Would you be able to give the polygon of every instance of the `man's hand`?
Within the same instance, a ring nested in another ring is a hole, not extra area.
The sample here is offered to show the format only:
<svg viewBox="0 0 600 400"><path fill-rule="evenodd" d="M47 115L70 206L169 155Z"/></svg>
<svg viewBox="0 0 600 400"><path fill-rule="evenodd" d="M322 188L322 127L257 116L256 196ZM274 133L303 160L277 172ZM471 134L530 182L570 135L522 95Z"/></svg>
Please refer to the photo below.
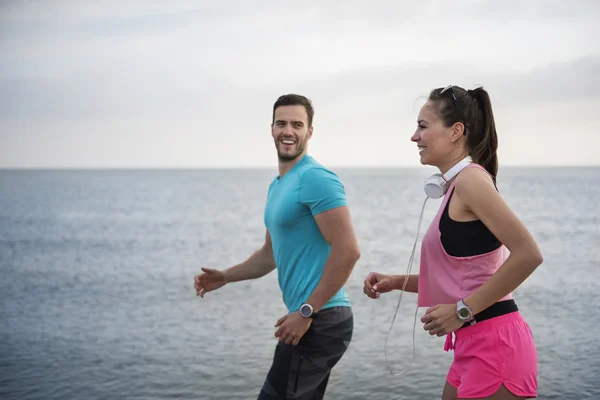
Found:
<svg viewBox="0 0 600 400"><path fill-rule="evenodd" d="M456 314L456 304L443 304L439 305L436 305L428 309L425 314L421 319L424 324L424 329L429 332L430 335L437 335L438 337L455 331L461 327L464 323L463 321L459 320Z"/></svg>
<svg viewBox="0 0 600 400"><path fill-rule="evenodd" d="M288 344L297 345L312 323L312 318L308 318L302 317L298 311L286 315L278 320L274 327L279 327L273 336L279 337L279 341Z"/></svg>
<svg viewBox="0 0 600 400"><path fill-rule="evenodd" d="M203 298L205 293L215 290L223 286L227 283L227 280L224 272L218 270L202 267L201 269L204 273L194 276L194 286L198 295Z"/></svg>

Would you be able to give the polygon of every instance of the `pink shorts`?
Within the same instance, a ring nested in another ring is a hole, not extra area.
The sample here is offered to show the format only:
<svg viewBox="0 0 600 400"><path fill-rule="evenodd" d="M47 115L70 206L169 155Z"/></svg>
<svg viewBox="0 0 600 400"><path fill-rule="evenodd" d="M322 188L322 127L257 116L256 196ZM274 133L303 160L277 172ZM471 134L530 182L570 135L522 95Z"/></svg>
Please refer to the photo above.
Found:
<svg viewBox="0 0 600 400"><path fill-rule="evenodd" d="M501 316L489 319L461 329L455 332L454 359L447 376L447 381L457 389L458 398L476 398L489 397L499 390L502 383L513 395L532 398L537 397L537 353L530 328L519 312L513 312ZM448 334L447 347L451 348L452 337Z"/></svg>

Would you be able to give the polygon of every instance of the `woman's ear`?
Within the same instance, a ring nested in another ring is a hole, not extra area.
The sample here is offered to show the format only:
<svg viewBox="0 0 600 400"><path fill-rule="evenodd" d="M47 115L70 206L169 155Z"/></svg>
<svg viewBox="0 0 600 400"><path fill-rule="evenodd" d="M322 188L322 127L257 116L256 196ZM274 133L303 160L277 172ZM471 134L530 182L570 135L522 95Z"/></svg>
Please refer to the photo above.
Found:
<svg viewBox="0 0 600 400"><path fill-rule="evenodd" d="M451 142L455 142L463 137L465 132L465 125L461 122L456 122L452 127L452 129Z"/></svg>

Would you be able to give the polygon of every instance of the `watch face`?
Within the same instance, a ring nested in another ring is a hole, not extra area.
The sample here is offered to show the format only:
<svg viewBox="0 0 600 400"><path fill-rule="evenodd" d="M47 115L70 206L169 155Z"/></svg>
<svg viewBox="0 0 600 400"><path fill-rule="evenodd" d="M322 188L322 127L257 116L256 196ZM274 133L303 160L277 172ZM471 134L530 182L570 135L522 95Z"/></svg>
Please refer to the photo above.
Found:
<svg viewBox="0 0 600 400"><path fill-rule="evenodd" d="M306 317L310 316L311 312L310 306L306 305L304 305L300 308L300 312L302 316Z"/></svg>
<svg viewBox="0 0 600 400"><path fill-rule="evenodd" d="M465 319L469 317L469 310L466 308L462 308L460 309L459 310L459 314L461 318L465 318Z"/></svg>

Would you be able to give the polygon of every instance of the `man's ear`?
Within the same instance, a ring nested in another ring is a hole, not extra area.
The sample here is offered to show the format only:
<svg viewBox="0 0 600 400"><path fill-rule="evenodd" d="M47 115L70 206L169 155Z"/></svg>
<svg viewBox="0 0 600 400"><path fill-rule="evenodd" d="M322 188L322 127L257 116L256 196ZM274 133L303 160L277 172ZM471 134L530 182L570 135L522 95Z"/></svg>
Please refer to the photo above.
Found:
<svg viewBox="0 0 600 400"><path fill-rule="evenodd" d="M313 133L313 126L311 126L308 130L308 137L311 138Z"/></svg>

